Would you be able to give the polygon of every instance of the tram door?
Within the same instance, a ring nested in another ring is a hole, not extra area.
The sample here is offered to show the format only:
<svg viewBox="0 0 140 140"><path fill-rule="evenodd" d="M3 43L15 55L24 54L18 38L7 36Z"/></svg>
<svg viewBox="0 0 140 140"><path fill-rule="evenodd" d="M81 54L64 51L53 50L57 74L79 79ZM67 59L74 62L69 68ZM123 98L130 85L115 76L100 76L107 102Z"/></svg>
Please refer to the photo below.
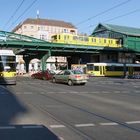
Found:
<svg viewBox="0 0 140 140"><path fill-rule="evenodd" d="M128 75L131 76L134 74L134 71L133 67L128 67Z"/></svg>
<svg viewBox="0 0 140 140"><path fill-rule="evenodd" d="M100 76L105 76L105 72L106 74L105 70L105 66L99 66L100 72Z"/></svg>

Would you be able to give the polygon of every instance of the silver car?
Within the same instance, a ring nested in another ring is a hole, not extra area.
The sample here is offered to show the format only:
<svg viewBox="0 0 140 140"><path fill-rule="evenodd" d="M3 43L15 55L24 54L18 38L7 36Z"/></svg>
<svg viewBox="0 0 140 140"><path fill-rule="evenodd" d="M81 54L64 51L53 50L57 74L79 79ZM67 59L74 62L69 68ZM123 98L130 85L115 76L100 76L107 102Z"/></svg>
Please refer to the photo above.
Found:
<svg viewBox="0 0 140 140"><path fill-rule="evenodd" d="M84 84L86 84L88 79L88 75L81 72L82 71L76 70L66 70L59 72L59 73L54 75L52 79L53 84L54 83L58 82L62 83L66 83L70 86L74 84L86 85Z"/></svg>

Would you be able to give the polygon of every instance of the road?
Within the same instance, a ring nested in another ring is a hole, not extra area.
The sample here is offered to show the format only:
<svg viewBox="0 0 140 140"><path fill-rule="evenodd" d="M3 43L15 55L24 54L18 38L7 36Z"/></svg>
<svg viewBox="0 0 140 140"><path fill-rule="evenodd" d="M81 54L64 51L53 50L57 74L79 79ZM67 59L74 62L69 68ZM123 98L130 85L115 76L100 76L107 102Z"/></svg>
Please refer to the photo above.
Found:
<svg viewBox="0 0 140 140"><path fill-rule="evenodd" d="M53 83L49 81L40 80L36 79L32 79L28 77L17 77L17 85L10 86L6 86L0 85L0 133L0 137L4 140L18 139L35 140L103 140L140 140L140 80L138 79L100 78L90 78L88 82L85 86L69 86L65 84Z"/></svg>

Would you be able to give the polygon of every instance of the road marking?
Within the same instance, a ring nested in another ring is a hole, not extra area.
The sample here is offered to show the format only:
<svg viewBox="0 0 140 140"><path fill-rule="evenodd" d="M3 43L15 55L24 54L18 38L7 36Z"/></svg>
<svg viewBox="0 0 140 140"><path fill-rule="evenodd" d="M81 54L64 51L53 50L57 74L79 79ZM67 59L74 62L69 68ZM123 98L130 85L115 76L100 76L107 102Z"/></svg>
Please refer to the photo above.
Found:
<svg viewBox="0 0 140 140"><path fill-rule="evenodd" d="M51 94L53 94L58 92L45 92Z"/></svg>
<svg viewBox="0 0 140 140"><path fill-rule="evenodd" d="M127 121L129 122L125 122L128 124L140 124L140 121Z"/></svg>
<svg viewBox="0 0 140 140"><path fill-rule="evenodd" d="M114 93L121 93L121 91L114 91Z"/></svg>
<svg viewBox="0 0 140 140"><path fill-rule="evenodd" d="M60 92L56 92L59 93L64 94L68 92L62 92L64 91Z"/></svg>
<svg viewBox="0 0 140 140"><path fill-rule="evenodd" d="M38 128L43 128L43 126L42 125L39 125L35 126L23 126L21 127L25 129Z"/></svg>
<svg viewBox="0 0 140 140"><path fill-rule="evenodd" d="M100 93L109 93L109 91L103 91Z"/></svg>
<svg viewBox="0 0 140 140"><path fill-rule="evenodd" d="M138 91L137 89L136 91L133 92L140 93L139 89Z"/></svg>
<svg viewBox="0 0 140 140"><path fill-rule="evenodd" d="M0 126L0 129L16 129L16 127L14 126Z"/></svg>
<svg viewBox="0 0 140 140"><path fill-rule="evenodd" d="M117 123L111 122L113 123L99 123L100 125L105 126L109 126L118 125L118 123Z"/></svg>
<svg viewBox="0 0 140 140"><path fill-rule="evenodd" d="M123 93L128 93L128 91L120 91Z"/></svg>
<svg viewBox="0 0 140 140"><path fill-rule="evenodd" d="M100 93L100 91L93 91L92 93L94 94L95 93Z"/></svg>
<svg viewBox="0 0 140 140"><path fill-rule="evenodd" d="M64 138L63 137L59 137L59 140L64 140Z"/></svg>
<svg viewBox="0 0 140 140"><path fill-rule="evenodd" d="M139 86L135 86L133 87L139 88Z"/></svg>
<svg viewBox="0 0 140 140"><path fill-rule="evenodd" d="M75 127L88 127L95 126L95 124L90 123L88 124L76 124Z"/></svg>
<svg viewBox="0 0 140 140"><path fill-rule="evenodd" d="M71 92L68 92L74 94L79 93L75 91Z"/></svg>
<svg viewBox="0 0 140 140"><path fill-rule="evenodd" d="M23 94L33 94L33 92L23 92Z"/></svg>
<svg viewBox="0 0 140 140"><path fill-rule="evenodd" d="M50 125L51 128L64 128L66 126L62 125Z"/></svg>
<svg viewBox="0 0 140 140"><path fill-rule="evenodd" d="M22 94L22 92L17 92L14 94Z"/></svg>

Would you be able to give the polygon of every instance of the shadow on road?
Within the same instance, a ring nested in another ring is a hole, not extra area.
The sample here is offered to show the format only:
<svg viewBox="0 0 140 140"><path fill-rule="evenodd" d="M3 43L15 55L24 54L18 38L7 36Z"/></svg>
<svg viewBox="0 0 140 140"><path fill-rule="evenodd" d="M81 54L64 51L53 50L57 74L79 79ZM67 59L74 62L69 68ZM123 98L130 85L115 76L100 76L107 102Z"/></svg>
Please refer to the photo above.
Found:
<svg viewBox="0 0 140 140"><path fill-rule="evenodd" d="M33 124L25 125L16 125L11 123L18 114L24 114L28 112L28 109L21 103L20 102L13 93L6 88L6 86L0 85L0 139L3 140L58 140L58 137L49 130L49 129L42 125Z"/></svg>

